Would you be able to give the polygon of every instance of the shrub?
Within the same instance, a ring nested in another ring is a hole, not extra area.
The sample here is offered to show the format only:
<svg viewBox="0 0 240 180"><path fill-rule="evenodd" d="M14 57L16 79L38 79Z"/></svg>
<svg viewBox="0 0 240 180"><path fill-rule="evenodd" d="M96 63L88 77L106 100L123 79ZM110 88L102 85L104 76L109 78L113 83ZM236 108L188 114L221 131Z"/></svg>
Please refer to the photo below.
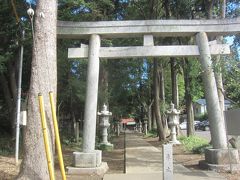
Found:
<svg viewBox="0 0 240 180"><path fill-rule="evenodd" d="M195 120L196 119L200 121L203 121L208 119L208 114L206 113L204 114L203 114L199 116L195 116Z"/></svg>
<svg viewBox="0 0 240 180"><path fill-rule="evenodd" d="M205 139L200 137L194 136L185 137L187 136L182 136L180 137L179 138L180 142L182 143L186 151L190 151L191 152L200 154L204 153L204 151L205 149L210 147L209 142L208 144L208 140Z"/></svg>
<svg viewBox="0 0 240 180"><path fill-rule="evenodd" d="M148 137L157 137L157 131L158 130L154 129L150 131L149 130L146 136L145 134L146 139Z"/></svg>
<svg viewBox="0 0 240 180"><path fill-rule="evenodd" d="M13 155L15 150L14 142L15 142L14 140L8 137L1 137L0 140L0 155L6 156L9 155Z"/></svg>

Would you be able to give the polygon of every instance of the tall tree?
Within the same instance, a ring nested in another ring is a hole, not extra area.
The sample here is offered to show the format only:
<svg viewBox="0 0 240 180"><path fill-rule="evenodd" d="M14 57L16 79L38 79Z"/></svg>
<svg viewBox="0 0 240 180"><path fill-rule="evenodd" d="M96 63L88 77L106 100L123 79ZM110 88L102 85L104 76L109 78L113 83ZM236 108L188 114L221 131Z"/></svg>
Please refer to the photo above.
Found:
<svg viewBox="0 0 240 180"><path fill-rule="evenodd" d="M215 76L217 87L219 102L221 110L222 115L224 116L223 111L224 113L225 108L224 97L225 91L224 93L223 81L222 70L222 66L220 65L222 60L220 55L218 55L215 59L215 61L214 62L216 67L217 67L214 74ZM220 18L225 18L226 6L226 0L221 0L219 6L220 4ZM215 38L221 43L223 43L223 36L220 36Z"/></svg>
<svg viewBox="0 0 240 180"><path fill-rule="evenodd" d="M16 82L18 67L19 58L18 53L19 46L17 45L24 43L20 41L19 24L19 18L17 17L15 18L13 7L10 1L1 1L0 20L1 25L0 30L0 39L1 43L0 48L0 84L2 88L2 96L0 99L3 99L5 103L4 110L9 116L4 118L6 118L8 122L7 124L12 124L9 126L13 136L14 136L15 122L15 108L17 96L17 87ZM13 4L14 8L16 4ZM23 4L19 4L19 6L21 5Z"/></svg>
<svg viewBox="0 0 240 180"><path fill-rule="evenodd" d="M177 67L177 62L176 58L170 58L171 70L171 74L172 90L172 101L175 106L175 108L179 108L179 100L178 85Z"/></svg>
<svg viewBox="0 0 240 180"><path fill-rule="evenodd" d="M221 62L221 58L220 55L219 55L214 58L213 57L214 69L215 67L214 72L216 83L218 94L218 98L221 111L222 115L223 118L224 116L223 112L224 110L224 92L222 72ZM220 18L225 18L226 5L226 1L224 0L218 1L221 3L217 4L214 0L204 0L205 4L207 16L208 19L212 19L217 17L217 14L220 14ZM222 43L223 41L223 36L217 36L219 37L210 37L211 41L212 40L215 38L216 38L219 43ZM215 10L214 12L214 8L216 7L220 7L218 12Z"/></svg>
<svg viewBox="0 0 240 180"><path fill-rule="evenodd" d="M161 117L160 108L160 98L159 100L160 94L160 83L159 85L160 80L159 73L158 74L159 70L158 60L156 59L154 59L154 72L153 70L154 76L153 74L154 82L154 108L155 114L157 125L159 140L164 140L166 139L166 135L165 135L163 122Z"/></svg>
<svg viewBox="0 0 240 180"><path fill-rule="evenodd" d="M53 148L54 140L54 135L52 121L50 120L51 114L50 106L48 96L48 92L51 91L56 95L56 85L57 80L56 65L56 31L57 9L57 1L39 0L37 2L35 20L35 32L33 50L33 55L31 73L31 78L27 109L28 107L28 113L27 117L28 121L24 133L24 158L21 166L21 170L18 179L48 179L49 177L46 157L44 148L43 137L41 129L41 122L39 112L38 100L37 99L38 93L41 93L45 99L45 106L48 129L49 135L51 140L50 147Z"/></svg>
<svg viewBox="0 0 240 180"><path fill-rule="evenodd" d="M240 104L240 95L238 89L240 88L239 85L239 79L240 75L239 71L240 49L239 50L240 44L240 34L233 36L234 40L232 45L231 48L233 52L231 56L229 56L225 57L224 63L226 64L223 73L224 71L224 87L226 90L226 97L230 98L231 99L238 104L235 105L239 106ZM226 16L227 18L231 18L240 16L240 1L236 0L228 0L226 5L227 7ZM224 8L222 5L222 12Z"/></svg>
<svg viewBox="0 0 240 180"><path fill-rule="evenodd" d="M101 61L99 77L99 95L98 100L99 98L99 103L98 103L100 107L100 109L103 105L104 104L108 106L109 108L109 97L108 80L108 73L107 66L108 60L103 60L105 61Z"/></svg>
<svg viewBox="0 0 240 180"><path fill-rule="evenodd" d="M185 100L186 104L187 122L187 136L194 135L194 118L193 105L193 101L192 96L190 90L191 92L191 85L190 87L191 80L192 80L190 76L189 69L191 69L191 66L189 60L186 58L185 57L183 63L184 73L185 91Z"/></svg>

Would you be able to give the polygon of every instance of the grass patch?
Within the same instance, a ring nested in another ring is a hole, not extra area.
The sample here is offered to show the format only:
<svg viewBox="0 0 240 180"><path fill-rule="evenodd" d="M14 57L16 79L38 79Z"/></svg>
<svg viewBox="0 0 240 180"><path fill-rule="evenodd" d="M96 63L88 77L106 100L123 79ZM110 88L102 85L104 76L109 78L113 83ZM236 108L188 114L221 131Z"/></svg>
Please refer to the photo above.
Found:
<svg viewBox="0 0 240 180"><path fill-rule="evenodd" d="M147 135L144 136L144 138L148 138L153 137L153 138L157 137L157 130L153 129L155 130L148 131Z"/></svg>
<svg viewBox="0 0 240 180"><path fill-rule="evenodd" d="M200 137L194 136L185 137L187 136L181 136L180 135L179 140L183 145L185 150L191 152L195 153L196 154L200 154L204 153L204 152L206 148L210 148L211 146L208 141L208 140L205 139Z"/></svg>
<svg viewBox="0 0 240 180"><path fill-rule="evenodd" d="M74 137L63 137L61 141L62 145L65 150L80 151L81 151L82 140L80 137L78 142L77 143Z"/></svg>

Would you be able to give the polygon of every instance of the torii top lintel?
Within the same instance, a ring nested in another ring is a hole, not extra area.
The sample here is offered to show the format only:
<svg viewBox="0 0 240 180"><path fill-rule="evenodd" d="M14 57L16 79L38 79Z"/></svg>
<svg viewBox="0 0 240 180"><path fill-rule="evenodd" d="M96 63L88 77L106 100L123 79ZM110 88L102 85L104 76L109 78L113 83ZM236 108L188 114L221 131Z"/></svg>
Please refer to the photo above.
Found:
<svg viewBox="0 0 240 180"><path fill-rule="evenodd" d="M206 32L209 36L224 35L230 35L235 34L240 32L240 18L234 18L232 19L224 19L202 20L148 20L126 21L109 21L87 22L78 22L62 21L58 21L57 26L57 32L58 38L66 38L75 39L88 38L92 34L98 34L104 38L115 38L140 37L146 34L151 34L155 36L171 37L182 36L192 36L199 32Z"/></svg>

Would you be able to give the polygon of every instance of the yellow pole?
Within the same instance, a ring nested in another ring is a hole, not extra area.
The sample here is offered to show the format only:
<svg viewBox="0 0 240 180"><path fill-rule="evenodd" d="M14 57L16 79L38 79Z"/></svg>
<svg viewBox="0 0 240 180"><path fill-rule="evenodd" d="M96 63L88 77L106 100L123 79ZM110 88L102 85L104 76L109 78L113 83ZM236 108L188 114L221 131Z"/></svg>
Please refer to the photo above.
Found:
<svg viewBox="0 0 240 180"><path fill-rule="evenodd" d="M44 106L43 97L41 94L41 93L38 94L39 104L41 118L42 128L44 140L44 142L46 154L48 167L50 180L55 180L54 171L52 163L52 160L50 150L48 136L46 121Z"/></svg>
<svg viewBox="0 0 240 180"><path fill-rule="evenodd" d="M50 103L51 105L52 117L54 125L55 136L56 140L56 145L58 154L58 158L61 172L62 176L62 179L65 180L66 180L65 170L64 168L64 164L63 160L62 153L61 145L59 135L58 124L57 120L55 107L53 95L53 92L49 92Z"/></svg>

